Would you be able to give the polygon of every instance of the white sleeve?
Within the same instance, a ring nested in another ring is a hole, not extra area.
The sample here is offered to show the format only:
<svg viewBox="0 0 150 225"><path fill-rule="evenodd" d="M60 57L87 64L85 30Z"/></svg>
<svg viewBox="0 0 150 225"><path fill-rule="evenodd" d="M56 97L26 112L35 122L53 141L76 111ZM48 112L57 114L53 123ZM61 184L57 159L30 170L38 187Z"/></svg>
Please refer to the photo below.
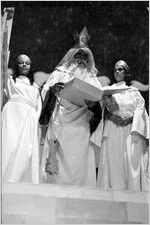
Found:
<svg viewBox="0 0 150 225"><path fill-rule="evenodd" d="M42 107L42 103L41 96L39 96L38 102L37 115L38 120L39 120L41 113Z"/></svg>
<svg viewBox="0 0 150 225"><path fill-rule="evenodd" d="M133 121L132 125L131 134L135 132L138 133L143 136L147 139L149 138L149 118L145 108L145 101L141 95L139 91L135 91L136 104L135 113L134 111Z"/></svg>
<svg viewBox="0 0 150 225"><path fill-rule="evenodd" d="M4 90L7 97L10 98L14 92L14 90L15 86L14 88L15 83L12 76L9 76L7 80L7 86L5 90Z"/></svg>

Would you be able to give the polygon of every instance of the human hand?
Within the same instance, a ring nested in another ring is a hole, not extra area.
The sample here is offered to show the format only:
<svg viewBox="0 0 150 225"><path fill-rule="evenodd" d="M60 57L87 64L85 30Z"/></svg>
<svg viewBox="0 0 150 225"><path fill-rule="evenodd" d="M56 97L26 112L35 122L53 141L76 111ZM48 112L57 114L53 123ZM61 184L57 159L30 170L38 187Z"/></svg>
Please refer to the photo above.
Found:
<svg viewBox="0 0 150 225"><path fill-rule="evenodd" d="M56 174L58 174L59 167L58 166L58 161L56 158L55 161L51 160L48 158L46 162L45 168L45 172L51 175Z"/></svg>
<svg viewBox="0 0 150 225"><path fill-rule="evenodd" d="M64 83L60 82L58 84L57 82L54 86L50 87L52 93L56 95L64 88Z"/></svg>
<svg viewBox="0 0 150 225"><path fill-rule="evenodd" d="M138 135L133 134L132 137L132 142L134 143L138 143L139 138Z"/></svg>
<svg viewBox="0 0 150 225"><path fill-rule="evenodd" d="M88 107L88 108L92 108L96 103L95 101L85 100L84 101Z"/></svg>
<svg viewBox="0 0 150 225"><path fill-rule="evenodd" d="M140 136L139 138L140 134L139 136L138 132L135 131L131 133L132 141L134 143L138 143Z"/></svg>

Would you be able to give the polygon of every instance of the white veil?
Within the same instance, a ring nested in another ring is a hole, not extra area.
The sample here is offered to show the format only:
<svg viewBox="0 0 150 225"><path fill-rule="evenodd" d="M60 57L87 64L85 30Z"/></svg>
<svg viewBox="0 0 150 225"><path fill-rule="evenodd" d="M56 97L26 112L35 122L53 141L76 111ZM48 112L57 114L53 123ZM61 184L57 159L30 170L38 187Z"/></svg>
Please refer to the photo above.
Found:
<svg viewBox="0 0 150 225"><path fill-rule="evenodd" d="M78 46L71 48L66 54L60 62L56 68L58 69L65 68L63 69L68 69L74 62L75 59L74 58L75 54L80 50L84 51L84 53L86 53L88 57L87 69L89 73L90 72L93 76L96 76L98 72L96 68L95 69L95 64L93 55L90 49L86 46L82 47Z"/></svg>

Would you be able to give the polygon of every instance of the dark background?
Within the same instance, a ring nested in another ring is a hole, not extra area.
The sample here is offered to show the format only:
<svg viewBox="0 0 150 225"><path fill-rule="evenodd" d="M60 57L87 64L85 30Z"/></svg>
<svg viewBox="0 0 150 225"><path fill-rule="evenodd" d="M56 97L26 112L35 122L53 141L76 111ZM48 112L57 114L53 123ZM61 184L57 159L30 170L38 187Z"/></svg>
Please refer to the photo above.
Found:
<svg viewBox="0 0 150 225"><path fill-rule="evenodd" d="M147 85L149 81L149 1L143 1L86 1L81 2L69 1L62 2L52 1L16 1L4 1L1 2L2 12L4 7L15 7L14 19L10 44L10 54L9 67L13 67L15 57L22 53L29 55L32 59L33 65L37 71L51 72L60 61L67 51L75 44L74 37L76 33L81 31L84 26L87 27L90 37L89 46L94 55L96 66L99 71L99 75L104 75L111 77L113 67L115 62L120 59L125 60L131 68L133 78ZM142 94L148 103L148 92Z"/></svg>

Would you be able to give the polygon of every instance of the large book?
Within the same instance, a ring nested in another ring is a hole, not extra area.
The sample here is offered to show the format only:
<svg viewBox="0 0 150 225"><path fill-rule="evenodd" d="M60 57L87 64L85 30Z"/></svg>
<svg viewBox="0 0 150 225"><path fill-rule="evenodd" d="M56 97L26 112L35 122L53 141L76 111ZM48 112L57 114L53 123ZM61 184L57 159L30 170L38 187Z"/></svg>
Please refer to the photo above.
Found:
<svg viewBox="0 0 150 225"><path fill-rule="evenodd" d="M74 78L74 79L64 84L64 89L59 93L59 97L63 99L65 99L71 103L72 103L79 106L84 106L86 105L85 100L92 101L97 102L95 101L99 101L102 99L103 95L112 95L112 94L127 90L128 89L130 89L130 87L124 87L122 88L118 86L118 87L109 86L100 88L97 87L77 78Z"/></svg>

